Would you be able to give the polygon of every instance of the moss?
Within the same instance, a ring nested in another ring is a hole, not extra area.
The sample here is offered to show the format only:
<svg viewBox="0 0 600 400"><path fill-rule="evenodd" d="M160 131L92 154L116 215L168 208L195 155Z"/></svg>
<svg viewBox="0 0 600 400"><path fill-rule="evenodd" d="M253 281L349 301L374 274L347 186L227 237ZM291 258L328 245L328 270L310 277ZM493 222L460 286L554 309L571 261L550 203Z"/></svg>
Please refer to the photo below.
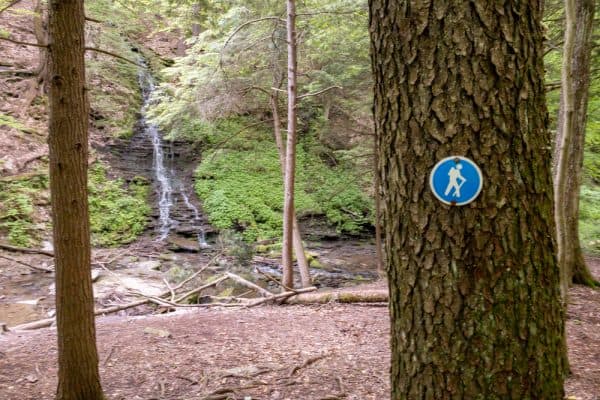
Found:
<svg viewBox="0 0 600 400"><path fill-rule="evenodd" d="M46 201L48 185L48 177L44 173L39 175L27 176L17 180L9 181L0 181L0 232L6 235L9 243L18 246L28 247L37 243L41 234L35 212L35 204L39 202Z"/></svg>
<svg viewBox="0 0 600 400"><path fill-rule="evenodd" d="M149 193L150 186L144 179L135 179L126 186L121 179L111 180L107 178L106 169L100 164L96 164L90 169L89 178L89 193L90 213L92 236L92 244L103 246L113 246L132 242L145 230L150 209L146 201Z"/></svg>
<svg viewBox="0 0 600 400"><path fill-rule="evenodd" d="M262 240L280 237L282 225L283 185L278 153L268 131L249 129L233 137L249 122L228 121L220 124L217 130L224 137L229 139L227 148L207 153L196 171L196 190L203 203L203 207L213 225L220 229L234 229L241 232L246 241ZM295 204L298 215L321 215L341 233L357 233L370 223L373 211L370 198L357 182L359 178L348 168L343 165L328 167L305 142L298 145Z"/></svg>

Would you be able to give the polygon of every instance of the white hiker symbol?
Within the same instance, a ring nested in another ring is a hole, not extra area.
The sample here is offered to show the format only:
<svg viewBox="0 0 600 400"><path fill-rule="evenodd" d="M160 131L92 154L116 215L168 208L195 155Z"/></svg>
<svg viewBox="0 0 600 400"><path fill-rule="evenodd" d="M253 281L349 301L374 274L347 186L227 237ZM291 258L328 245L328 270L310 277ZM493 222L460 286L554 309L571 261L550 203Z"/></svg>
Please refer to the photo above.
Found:
<svg viewBox="0 0 600 400"><path fill-rule="evenodd" d="M461 175L460 171L463 167L460 163L453 167L452 167L448 173L449 178L449 182L444 194L447 197L453 188L454 190L453 197L461 197L460 190L463 185L467 180Z"/></svg>

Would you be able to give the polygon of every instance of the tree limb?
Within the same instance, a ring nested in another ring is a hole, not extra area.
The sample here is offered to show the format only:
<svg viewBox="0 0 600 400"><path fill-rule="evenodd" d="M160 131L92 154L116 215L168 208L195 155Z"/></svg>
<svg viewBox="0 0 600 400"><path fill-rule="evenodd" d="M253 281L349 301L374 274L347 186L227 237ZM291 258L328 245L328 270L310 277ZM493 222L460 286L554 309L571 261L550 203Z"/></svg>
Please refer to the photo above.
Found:
<svg viewBox="0 0 600 400"><path fill-rule="evenodd" d="M105 50L93 47L85 47L86 52L87 51L91 51L111 56L116 58L127 62L137 66L140 67L145 68L145 66L136 62L136 61L127 58L112 52Z"/></svg>
<svg viewBox="0 0 600 400"><path fill-rule="evenodd" d="M8 260L19 264L29 268L33 270L48 273L54 272L54 270L52 269L36 266L29 264L13 258L1 255L0 254L0 258Z"/></svg>
<svg viewBox="0 0 600 400"><path fill-rule="evenodd" d="M8 9L14 6L22 1L23 0L14 0L6 6L4 8L0 9L0 15Z"/></svg>
<svg viewBox="0 0 600 400"><path fill-rule="evenodd" d="M309 93L304 94L297 97L298 100L300 100L304 98L313 96L317 96L331 90L336 89L342 89L342 87L338 86L331 86L329 87L324 89L320 91Z"/></svg>
<svg viewBox="0 0 600 400"><path fill-rule="evenodd" d="M13 246L6 244L0 243L0 249L8 250L9 251L13 252L17 252L29 254L40 254L45 255L49 257L54 257L54 253L52 252L40 249L35 249L25 248Z"/></svg>
<svg viewBox="0 0 600 400"><path fill-rule="evenodd" d="M9 37L0 36L0 40L8 41L9 42L20 45L31 46L41 48L45 48L49 47L47 45L37 44L38 43L25 42L13 39Z"/></svg>

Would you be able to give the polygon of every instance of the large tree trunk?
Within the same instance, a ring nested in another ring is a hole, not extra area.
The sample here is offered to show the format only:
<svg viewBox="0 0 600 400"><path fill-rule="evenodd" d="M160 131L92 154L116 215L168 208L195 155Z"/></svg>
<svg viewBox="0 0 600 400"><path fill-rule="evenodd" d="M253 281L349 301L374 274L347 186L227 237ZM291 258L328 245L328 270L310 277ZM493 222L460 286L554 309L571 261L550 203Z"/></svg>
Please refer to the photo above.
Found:
<svg viewBox="0 0 600 400"><path fill-rule="evenodd" d="M566 368L563 310L561 306L559 276L555 255L550 146L543 79L542 2L511 0L499 3L467 0L425 2L370 0L370 25L375 91L375 117L380 158L379 170L382 186L386 260L390 292L391 332L391 383L393 400L448 399L563 399L563 381ZM475 202L465 206L447 206L435 199L428 185L431 168L442 158L453 155L468 156L481 167L484 177L483 190Z"/></svg>
<svg viewBox="0 0 600 400"><path fill-rule="evenodd" d="M282 283L285 287L293 288L293 260L292 253L293 231L295 210L294 209L294 186L295 176L297 111L296 113L297 95L297 88L296 84L297 70L297 60L296 37L295 21L296 17L295 0L287 0L287 30L288 64L288 125L285 166L284 187L283 243L282 246L282 258L283 272Z"/></svg>
<svg viewBox="0 0 600 400"><path fill-rule="evenodd" d="M570 284L574 282L594 286L595 281L584 260L579 238L579 196L582 179L583 160L589 91L593 24L595 8L595 0L570 0L565 3L566 21L562 87L555 155L556 162L555 185L555 203L557 219L557 231L559 250L559 264L561 268L561 285L565 298Z"/></svg>
<svg viewBox="0 0 600 400"><path fill-rule="evenodd" d="M84 59L84 8L82 0L49 1L49 44L50 48L49 131L50 184L52 208L56 274L56 300L59 372L58 379L57 400L99 400L103 398L98 369L98 357L95 340L95 329L92 284L90 270L91 254L87 191L88 123L89 106L86 93Z"/></svg>

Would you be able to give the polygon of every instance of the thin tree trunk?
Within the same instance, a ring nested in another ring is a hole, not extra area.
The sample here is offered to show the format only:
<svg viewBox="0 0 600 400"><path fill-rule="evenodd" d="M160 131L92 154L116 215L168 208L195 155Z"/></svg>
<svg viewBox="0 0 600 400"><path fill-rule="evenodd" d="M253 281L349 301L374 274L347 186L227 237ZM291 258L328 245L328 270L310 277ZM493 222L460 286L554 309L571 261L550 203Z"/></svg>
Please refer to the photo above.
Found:
<svg viewBox="0 0 600 400"><path fill-rule="evenodd" d="M49 68L51 79L49 83L49 148L50 180L56 277L56 295L58 358L59 366L57 400L103 400L98 369L98 356L96 347L93 296L90 268L91 258L87 187L88 129L89 106L85 86L84 47L84 8L82 0L49 1L49 29L50 63Z"/></svg>
<svg viewBox="0 0 600 400"><path fill-rule="evenodd" d="M501 2L462 0L446 1L370 0L370 34L375 96L374 111L379 152L391 321L391 400L417 400L484 399L489 400L562 399L564 377L567 365L564 341L564 312L561 306L560 277L555 255L550 138L548 130L544 88L542 2L509 0ZM469 157L480 166L484 179L481 195L467 206L446 206L437 200L429 188L429 172L440 159L453 155Z"/></svg>
<svg viewBox="0 0 600 400"><path fill-rule="evenodd" d="M381 226L381 205L380 190L381 184L380 179L378 146L376 134L374 136L374 191L375 213L375 235L376 257L376 261L377 271L380 277L384 277L385 273L383 255L382 237Z"/></svg>
<svg viewBox="0 0 600 400"><path fill-rule="evenodd" d="M559 251L561 264L563 294L573 282L594 286L596 282L585 262L579 238L579 196L581 187L586 124L589 93L593 24L595 9L595 0L576 0L566 2L567 28L565 32L565 64L569 64L570 76L563 76L559 117L555 154L557 167L555 172L556 188L555 195L557 208L561 208L564 214L561 227L557 218L557 234L562 235L562 241L559 237ZM567 34L572 36L567 39Z"/></svg>
<svg viewBox="0 0 600 400"><path fill-rule="evenodd" d="M297 96L297 88L296 84L297 70L297 60L296 37L295 21L296 17L295 4L295 0L287 0L287 32L288 64L288 126L286 152L286 164L284 180L284 204L283 227L283 242L282 257L283 271L282 284L287 287L293 287L293 265L292 250L294 217L294 189L296 156L295 152L296 148L296 138L297 116L296 110Z"/></svg>
<svg viewBox="0 0 600 400"><path fill-rule="evenodd" d="M300 272L302 287L310 287L312 284L310 276L308 262L304 250L300 229L297 220L295 211L293 215L293 248L296 256L298 267ZM278 151L280 161L282 176L285 180L285 149L281 132L281 126L279 117L278 102L278 93L277 92L270 94L270 102L272 110L275 141Z"/></svg>

